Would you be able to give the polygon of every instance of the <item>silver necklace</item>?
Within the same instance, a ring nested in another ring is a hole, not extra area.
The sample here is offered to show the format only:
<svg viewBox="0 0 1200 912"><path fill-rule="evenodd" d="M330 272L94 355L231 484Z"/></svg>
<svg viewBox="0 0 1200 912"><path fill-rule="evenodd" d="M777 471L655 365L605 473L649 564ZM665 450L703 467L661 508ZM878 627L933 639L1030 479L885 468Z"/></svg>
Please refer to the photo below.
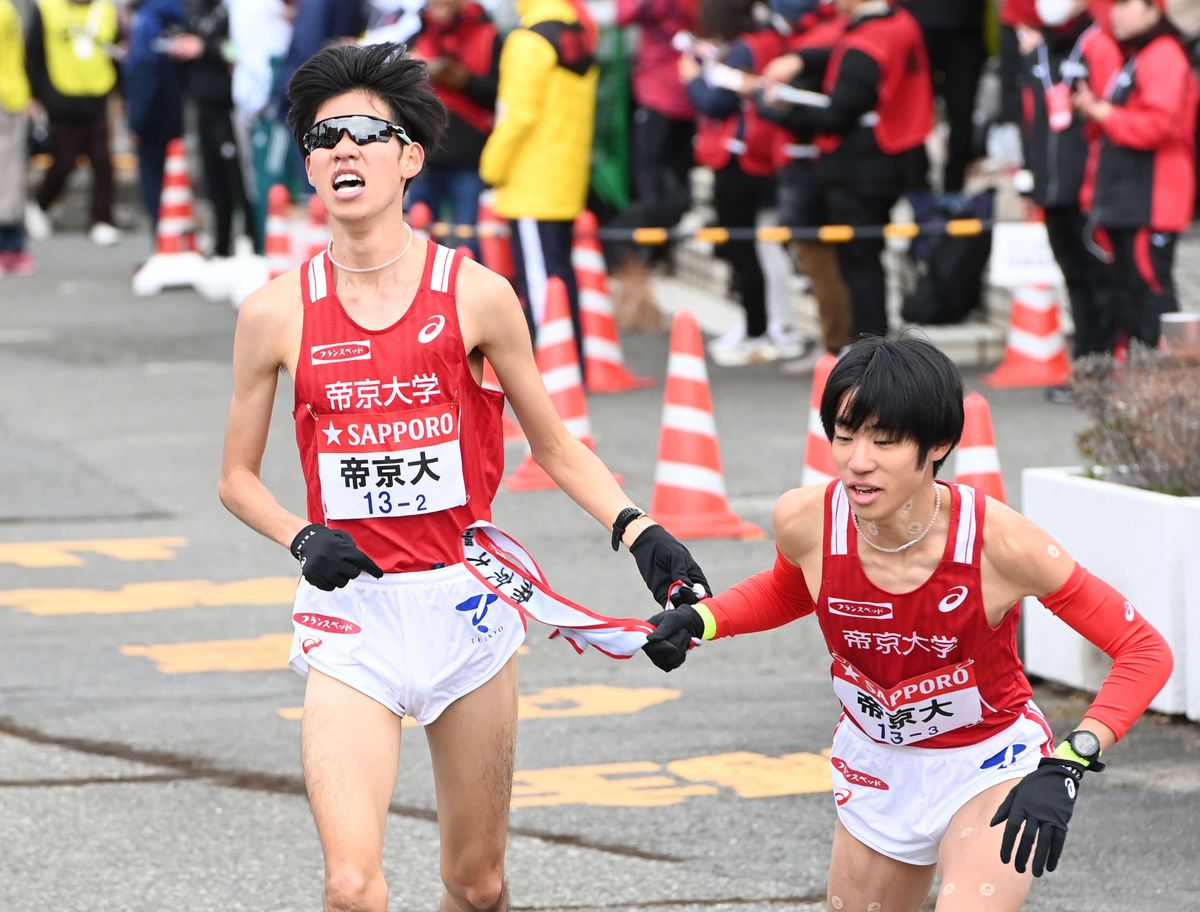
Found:
<svg viewBox="0 0 1200 912"><path fill-rule="evenodd" d="M332 238L328 241L326 253L331 263L338 269L351 273L368 273L381 270L395 263L407 253L412 244L414 233L410 225L405 221L405 226L408 230L408 240L404 247L390 259L376 266L358 268L344 265L335 259L332 252L333 244Z"/></svg>
<svg viewBox="0 0 1200 912"><path fill-rule="evenodd" d="M935 493L935 506L930 521L917 537L895 548L887 548L877 544L862 534L862 530L856 513L852 509L851 514L853 522L860 539L876 550L885 553L899 553L918 544L931 530L939 514L941 494L941 486L934 481L933 485Z"/></svg>

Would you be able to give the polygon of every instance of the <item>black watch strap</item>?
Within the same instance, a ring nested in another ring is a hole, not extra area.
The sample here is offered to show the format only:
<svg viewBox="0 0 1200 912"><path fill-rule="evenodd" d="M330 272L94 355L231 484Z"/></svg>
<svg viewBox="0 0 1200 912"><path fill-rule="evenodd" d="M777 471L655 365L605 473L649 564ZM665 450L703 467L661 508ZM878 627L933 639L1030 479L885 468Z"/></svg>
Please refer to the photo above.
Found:
<svg viewBox="0 0 1200 912"><path fill-rule="evenodd" d="M613 551L618 551L621 540L629 524L638 518L646 514L638 508L632 506L623 509L619 512L612 526L612 536L611 543Z"/></svg>

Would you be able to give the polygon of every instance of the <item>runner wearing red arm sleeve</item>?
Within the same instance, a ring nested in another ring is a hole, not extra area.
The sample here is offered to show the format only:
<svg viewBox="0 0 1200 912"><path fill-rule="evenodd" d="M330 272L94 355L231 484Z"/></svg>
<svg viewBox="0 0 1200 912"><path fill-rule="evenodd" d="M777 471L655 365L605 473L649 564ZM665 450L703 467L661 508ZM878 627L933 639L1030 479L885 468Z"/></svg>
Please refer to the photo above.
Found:
<svg viewBox="0 0 1200 912"><path fill-rule="evenodd" d="M865 338L844 352L829 377L819 411L840 476L829 484L789 490L776 505L773 526L778 551L774 566L720 593L658 613L646 652L664 670L680 666L693 642L770 629L814 613L831 656L832 687L843 706L829 753L837 812L828 885L829 908L918 911L927 898L936 869L941 873L939 912L977 909L982 894L989 910L1018 910L1036 877L1056 867L1084 772L1104 769L1099 755L1129 730L1171 673L1171 654L1162 638L1119 593L1080 567L1050 535L1017 512L970 487L936 480L937 471L962 436L962 382L951 360L924 340ZM1114 658L1112 669L1086 716L1057 748L1048 724L1035 704L1017 651L1016 632L1023 598L1039 598L1046 608Z"/></svg>

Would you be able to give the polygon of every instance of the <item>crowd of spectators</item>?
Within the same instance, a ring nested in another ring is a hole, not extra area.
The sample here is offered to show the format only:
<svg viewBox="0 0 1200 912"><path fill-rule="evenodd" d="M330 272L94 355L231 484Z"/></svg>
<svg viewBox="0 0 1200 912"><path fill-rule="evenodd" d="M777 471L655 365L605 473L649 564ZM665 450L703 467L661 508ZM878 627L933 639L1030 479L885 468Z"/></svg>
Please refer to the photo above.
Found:
<svg viewBox="0 0 1200 912"><path fill-rule="evenodd" d="M1074 354L1110 351L1131 340L1156 344L1160 314L1176 308L1172 279L1175 240L1193 218L1197 100L1193 38L1200 25L1196 0L619 0L604 28L625 30L633 55L630 64L630 205L604 214L609 228L671 227L695 209L693 167L711 170L713 223L729 228L885 225L899 199L964 193L991 126L1016 123L1022 139L1028 209L1045 220L1050 247L1064 274L1075 324ZM576 0L0 0L0 274L33 270L25 239L52 231L55 205L80 157L90 161L89 236L102 247L119 241L110 148L116 119L134 144L142 202L151 225L157 220L168 143L192 134L214 258L233 255L237 226L247 245L261 251L266 188L281 182L306 195L302 158L285 129L287 78L312 53L329 42L399 40L429 64L430 79L450 112L450 129L407 196L450 224L475 224L481 194L494 188L494 210L511 224L517 287L536 335L547 276L564 279L578 329L578 294L570 258L573 221L588 203L599 62L596 4ZM860 333L887 334L889 328L883 238L868 233L836 247L808 238L791 242L790 254L817 299L822 347L836 353ZM744 322L709 347L715 361L733 365L795 357L808 347L772 300L777 273L761 243L735 241L715 248L731 269L731 294L745 311ZM626 328L657 329L661 324L650 277L663 252L615 239L604 247L615 282L618 319ZM978 103L989 52L998 59L1000 101L996 111ZM50 152L50 162L24 199L27 148Z"/></svg>

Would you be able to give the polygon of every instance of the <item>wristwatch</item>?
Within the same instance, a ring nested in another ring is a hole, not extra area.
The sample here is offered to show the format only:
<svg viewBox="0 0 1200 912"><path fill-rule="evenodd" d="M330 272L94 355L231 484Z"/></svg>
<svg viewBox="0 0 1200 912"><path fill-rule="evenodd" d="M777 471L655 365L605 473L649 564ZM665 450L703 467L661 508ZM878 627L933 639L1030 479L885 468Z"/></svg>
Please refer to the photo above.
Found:
<svg viewBox="0 0 1200 912"><path fill-rule="evenodd" d="M638 518L646 514L638 508L630 506L621 510L618 514L612 526L612 536L611 543L613 551L618 551L621 540L629 524Z"/></svg>
<svg viewBox="0 0 1200 912"><path fill-rule="evenodd" d="M1056 748L1054 752L1055 757L1076 762L1093 771L1101 771L1105 765L1099 761L1102 753L1099 737L1092 732L1085 730L1077 730L1070 733Z"/></svg>

